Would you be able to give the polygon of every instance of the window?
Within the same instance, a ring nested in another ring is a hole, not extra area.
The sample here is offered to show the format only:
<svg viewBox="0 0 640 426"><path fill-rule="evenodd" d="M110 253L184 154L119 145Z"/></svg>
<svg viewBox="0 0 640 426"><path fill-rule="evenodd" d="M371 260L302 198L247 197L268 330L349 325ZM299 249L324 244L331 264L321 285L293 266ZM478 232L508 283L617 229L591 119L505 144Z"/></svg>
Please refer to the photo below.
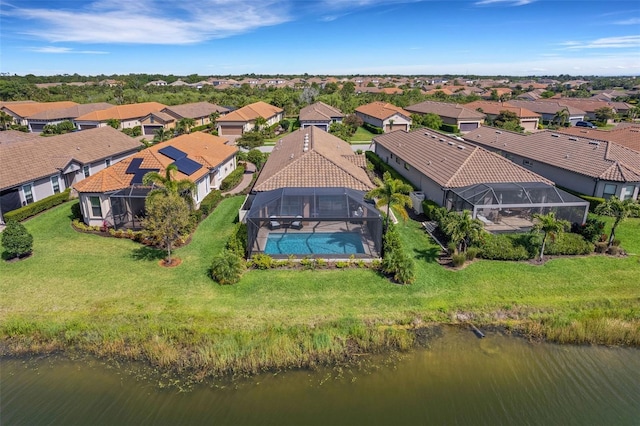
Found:
<svg viewBox="0 0 640 426"><path fill-rule="evenodd" d="M632 186L624 186L622 190L621 196L622 200L632 199L634 194L635 186L631 185Z"/></svg>
<svg viewBox="0 0 640 426"><path fill-rule="evenodd" d="M404 168L407 170L411 170L410 169L409 165L405 162L404 164Z"/></svg>
<svg viewBox="0 0 640 426"><path fill-rule="evenodd" d="M51 178L51 182L54 194L56 194L60 192L60 189L59 180L58 176L52 176Z"/></svg>
<svg viewBox="0 0 640 426"><path fill-rule="evenodd" d="M153 124L155 123L154 116L151 116L150 119L150 123Z"/></svg>
<svg viewBox="0 0 640 426"><path fill-rule="evenodd" d="M89 197L90 200L92 217L102 217L101 205L100 198L96 196L93 196Z"/></svg>
<svg viewBox="0 0 640 426"><path fill-rule="evenodd" d="M603 192L603 198L607 199L611 197L611 196L615 196L617 188L617 185L613 184L605 184Z"/></svg>
<svg viewBox="0 0 640 426"><path fill-rule="evenodd" d="M111 159L109 158L105 160L105 167L107 167L107 168L111 166Z"/></svg>
<svg viewBox="0 0 640 426"><path fill-rule="evenodd" d="M532 167L533 166L533 162L532 161L527 159L523 159L523 165L528 167Z"/></svg>
<svg viewBox="0 0 640 426"><path fill-rule="evenodd" d="M33 189L32 184L27 184L22 187L25 201L26 205L34 202L33 193Z"/></svg>
<svg viewBox="0 0 640 426"><path fill-rule="evenodd" d="M84 177L87 178L90 176L90 167L87 165L83 167L83 169Z"/></svg>

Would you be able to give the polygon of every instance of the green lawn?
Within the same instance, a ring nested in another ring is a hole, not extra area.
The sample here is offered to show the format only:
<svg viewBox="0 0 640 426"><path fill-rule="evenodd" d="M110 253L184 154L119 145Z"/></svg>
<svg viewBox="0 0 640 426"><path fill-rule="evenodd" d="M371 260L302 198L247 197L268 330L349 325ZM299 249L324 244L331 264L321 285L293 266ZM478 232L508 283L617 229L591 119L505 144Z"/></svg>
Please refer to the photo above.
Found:
<svg viewBox="0 0 640 426"><path fill-rule="evenodd" d="M352 137L351 136L350 142L370 142L376 135L370 132L364 128L362 127L358 127L358 128Z"/></svg>
<svg viewBox="0 0 640 426"><path fill-rule="evenodd" d="M5 344L0 344L0 352L43 351L76 346L99 355L120 355L164 365L160 352L174 368L179 355L214 352L218 358L220 349L207 350L205 344L222 341L231 346L223 351L236 354L215 362L227 368L230 362L270 365L265 359L286 358L282 365L290 365L313 349L337 356L335 348L325 342L335 342L345 351L347 339L358 337L360 346L381 326L455 321L458 313L470 314L477 323L505 325L532 331L531 323L540 324L539 334L562 340L548 328L570 327L595 321L599 331L613 320L625 332L613 342L640 345L640 261L640 219L629 220L621 225L618 234L628 252L636 254L623 259L600 256L554 259L539 267L526 263L477 261L460 271L447 270L436 263L437 249L415 221L399 225L401 236L417 264L417 281L411 286L398 286L367 269L305 271L291 270L248 271L237 286L219 286L208 277L208 267L214 255L224 247L243 197L225 199L210 217L200 225L190 244L174 252L183 264L170 270L157 265L163 254L130 241L79 233L70 228L70 204L60 206L24 223L35 239L33 257L19 262L0 262L0 335ZM402 335L391 338L384 330L383 343L401 346ZM284 354L273 354L264 348L297 348ZM246 352L263 361L248 362ZM607 337L594 340L607 343Z"/></svg>

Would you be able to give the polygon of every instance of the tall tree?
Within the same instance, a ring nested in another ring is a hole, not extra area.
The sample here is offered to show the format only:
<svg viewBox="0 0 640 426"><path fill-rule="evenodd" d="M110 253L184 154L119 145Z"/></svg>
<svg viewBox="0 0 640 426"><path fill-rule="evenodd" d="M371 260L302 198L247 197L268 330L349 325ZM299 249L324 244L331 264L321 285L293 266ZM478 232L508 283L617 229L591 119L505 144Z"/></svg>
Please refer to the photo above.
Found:
<svg viewBox="0 0 640 426"><path fill-rule="evenodd" d="M565 126L569 121L570 115L568 110L566 107L561 109L556 112L553 118L553 123L558 125L561 126Z"/></svg>
<svg viewBox="0 0 640 426"><path fill-rule="evenodd" d="M396 205L400 207L410 207L412 204L411 198L407 195L412 191L412 187L401 180L392 178L389 172L385 172L383 175L383 180L380 182L378 187L366 193L368 198L377 198L378 200L377 205L380 207L386 205L387 207L387 216L385 222L385 229L388 229L389 225L391 205ZM401 211L406 217L406 211L402 208Z"/></svg>
<svg viewBox="0 0 640 426"><path fill-rule="evenodd" d="M143 227L147 235L161 247L167 250L166 263L170 264L173 247L180 239L190 231L192 223L187 202L177 194L173 193L169 193L162 196L151 197L147 197L145 204L146 215L143 223Z"/></svg>
<svg viewBox="0 0 640 426"><path fill-rule="evenodd" d="M0 130L8 130L10 127L11 123L13 123L13 117L7 113L3 111L0 111Z"/></svg>
<svg viewBox="0 0 640 426"><path fill-rule="evenodd" d="M477 219L473 219L469 210L464 210L462 213L453 211L448 213L444 220L444 225L443 230L449 237L451 242L455 243L459 252L466 252L467 248L473 243L478 240L484 229L481 221Z"/></svg>
<svg viewBox="0 0 640 426"><path fill-rule="evenodd" d="M185 133L190 133L191 128L195 127L196 121L192 118L186 117L178 121L176 128L178 129L178 133L182 134Z"/></svg>
<svg viewBox="0 0 640 426"><path fill-rule="evenodd" d="M560 234L570 228L570 224L569 221L557 219L554 212L550 212L547 214L534 214L533 218L537 220L534 224L533 230L539 232L543 232L543 238L541 246L539 258L542 262L544 255L547 239L549 237L553 240Z"/></svg>
<svg viewBox="0 0 640 426"><path fill-rule="evenodd" d="M172 138L173 136L173 132L172 130L168 130L163 127L162 127L156 130L155 129L153 141L158 143L166 141Z"/></svg>
<svg viewBox="0 0 640 426"><path fill-rule="evenodd" d="M121 124L120 120L112 118L112 119L107 120L107 125L114 128L115 129L119 129Z"/></svg>
<svg viewBox="0 0 640 426"><path fill-rule="evenodd" d="M606 124L608 120L614 118L615 114L613 110L610 107L606 106L596 109L594 112L595 117L597 121L601 123Z"/></svg>
<svg viewBox="0 0 640 426"><path fill-rule="evenodd" d="M171 164L166 168L164 176L157 172L148 172L143 178L143 184L148 185L156 184L159 187L149 192L147 198L153 198L159 195L168 196L166 195L174 194L183 197L189 207L193 207L193 199L192 194L196 189L196 184L187 179L176 180L172 177L178 171L176 164Z"/></svg>
<svg viewBox="0 0 640 426"><path fill-rule="evenodd" d="M615 238L615 232L618 225L629 217L634 216L640 216L640 204L630 199L622 201L619 198L612 196L604 202L600 204L595 208L594 212L601 215L610 216L614 218L608 243L609 248L612 245Z"/></svg>

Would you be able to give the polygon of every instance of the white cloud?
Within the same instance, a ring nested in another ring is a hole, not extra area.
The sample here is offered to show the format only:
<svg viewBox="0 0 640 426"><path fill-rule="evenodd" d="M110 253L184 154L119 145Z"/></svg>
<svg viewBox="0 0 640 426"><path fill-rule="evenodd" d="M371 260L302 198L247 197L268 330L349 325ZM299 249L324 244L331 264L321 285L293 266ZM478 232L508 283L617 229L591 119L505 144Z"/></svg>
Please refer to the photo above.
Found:
<svg viewBox="0 0 640 426"><path fill-rule="evenodd" d="M568 41L560 44L566 47L564 49L593 49L616 48L636 48L640 47L640 35L634 35L630 36L607 37L585 42Z"/></svg>
<svg viewBox="0 0 640 426"><path fill-rule="evenodd" d="M619 25L639 25L640 23L640 18L632 18L624 20L614 22L614 24Z"/></svg>
<svg viewBox="0 0 640 426"><path fill-rule="evenodd" d="M537 0L479 0L481 1L476 1L474 4L478 6L482 6L503 3L509 3L510 6L521 6L525 5L530 4L536 1Z"/></svg>
<svg viewBox="0 0 640 426"><path fill-rule="evenodd" d="M67 47L49 46L40 47L30 48L27 50L34 52L40 53L59 54L106 54L110 53L105 51L83 50L77 50Z"/></svg>

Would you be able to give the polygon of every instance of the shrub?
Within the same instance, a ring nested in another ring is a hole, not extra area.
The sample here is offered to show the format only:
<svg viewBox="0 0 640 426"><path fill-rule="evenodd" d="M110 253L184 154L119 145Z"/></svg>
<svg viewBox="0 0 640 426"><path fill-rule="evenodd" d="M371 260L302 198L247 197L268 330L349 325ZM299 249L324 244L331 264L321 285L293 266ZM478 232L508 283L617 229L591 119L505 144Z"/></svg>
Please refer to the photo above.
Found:
<svg viewBox="0 0 640 426"><path fill-rule="evenodd" d="M53 195L20 208L6 213L4 215L5 220L15 220L19 222L67 201L69 200L70 188L67 188L66 190L60 193Z"/></svg>
<svg viewBox="0 0 640 426"><path fill-rule="evenodd" d="M560 233L555 240L550 240L545 249L545 254L550 255L581 255L593 253L594 249L594 244L585 240L581 235L570 233Z"/></svg>
<svg viewBox="0 0 640 426"><path fill-rule="evenodd" d="M441 208L436 202L431 200L425 199L422 203L423 212L427 219L431 221L436 220L436 210L440 209Z"/></svg>
<svg viewBox="0 0 640 426"><path fill-rule="evenodd" d="M290 121L286 119L284 119L280 121L280 125L285 132L289 130L290 125Z"/></svg>
<svg viewBox="0 0 640 426"><path fill-rule="evenodd" d="M250 131L252 132L247 132L243 134L241 138L237 139L236 142L237 146L247 149L252 149L264 145L264 136L262 132L258 131Z"/></svg>
<svg viewBox="0 0 640 426"><path fill-rule="evenodd" d="M455 125L443 123L440 128L442 131L450 133L458 133L459 131L458 127Z"/></svg>
<svg viewBox="0 0 640 426"><path fill-rule="evenodd" d="M466 255L465 253L458 253L460 254L456 254L452 255L452 260L453 266L458 267L464 265L465 261L467 260Z"/></svg>
<svg viewBox="0 0 640 426"><path fill-rule="evenodd" d="M526 247L519 245L515 245L512 239L505 235L499 234L497 235L489 234L484 236L483 240L480 245L481 253L482 258L496 260L525 260L532 257Z"/></svg>
<svg viewBox="0 0 640 426"><path fill-rule="evenodd" d="M315 264L314 260L308 257L306 257L300 260L300 265L301 265L303 269L315 269L316 264Z"/></svg>
<svg viewBox="0 0 640 426"><path fill-rule="evenodd" d="M479 255L480 251L481 250L477 247L469 247L465 253L466 257L466 259L470 261L475 259Z"/></svg>
<svg viewBox="0 0 640 426"><path fill-rule="evenodd" d="M605 222L597 218L589 217L584 224L580 225L581 224L574 223L572 226L571 232L581 235L585 240L594 243L600 238L603 233L605 225Z"/></svg>
<svg viewBox="0 0 640 426"><path fill-rule="evenodd" d="M343 268L347 268L350 266L350 262L346 261L337 261L335 264L336 268L343 269Z"/></svg>
<svg viewBox="0 0 640 426"><path fill-rule="evenodd" d="M398 179L414 188L416 187L403 176L399 174L396 170L384 162L378 155L371 151L365 151L365 155L367 159L373 166L374 171L382 176L385 172L389 172L393 179Z"/></svg>
<svg viewBox="0 0 640 426"><path fill-rule="evenodd" d="M247 231L246 224L240 222L235 225L233 229L230 237L227 243L226 248L240 256L244 257L246 252L247 240Z"/></svg>
<svg viewBox="0 0 640 426"><path fill-rule="evenodd" d="M598 253L603 253L607 252L608 247L608 243L605 241L601 241L596 243L595 244L595 251Z"/></svg>
<svg viewBox="0 0 640 426"><path fill-rule="evenodd" d="M401 241L397 232L391 225L384 235L383 247L384 254L381 266L382 271L393 276L394 281L404 284L409 284L415 280L415 264L412 258L404 252Z"/></svg>
<svg viewBox="0 0 640 426"><path fill-rule="evenodd" d="M618 255L622 253L622 249L618 246L611 246L606 249L606 253L614 256Z"/></svg>
<svg viewBox="0 0 640 426"><path fill-rule="evenodd" d="M237 283L240 279L245 269L245 264L243 259L235 253L229 250L225 250L221 253L214 257L211 268L211 277L221 285L228 285Z"/></svg>
<svg viewBox="0 0 640 426"><path fill-rule="evenodd" d="M253 256L251 260L253 267L259 269L264 270L269 269L274 267L274 261L272 257L266 254L258 253Z"/></svg>
<svg viewBox="0 0 640 426"><path fill-rule="evenodd" d="M368 131L374 134L383 134L384 132L384 130L382 128L372 125L368 123L363 123L362 127Z"/></svg>
<svg viewBox="0 0 640 426"><path fill-rule="evenodd" d="M220 191L226 191L235 187L240 183L244 174L245 170L245 165L238 165L238 167L225 178L222 182L220 186Z"/></svg>
<svg viewBox="0 0 640 426"><path fill-rule="evenodd" d="M221 191L217 190L213 190L201 201L199 209L202 215L202 218L206 218L217 206L223 198Z"/></svg>
<svg viewBox="0 0 640 426"><path fill-rule="evenodd" d="M23 256L31 253L33 245L33 237L20 222L14 220L10 220L6 222L6 227L2 233L2 246L11 258Z"/></svg>

